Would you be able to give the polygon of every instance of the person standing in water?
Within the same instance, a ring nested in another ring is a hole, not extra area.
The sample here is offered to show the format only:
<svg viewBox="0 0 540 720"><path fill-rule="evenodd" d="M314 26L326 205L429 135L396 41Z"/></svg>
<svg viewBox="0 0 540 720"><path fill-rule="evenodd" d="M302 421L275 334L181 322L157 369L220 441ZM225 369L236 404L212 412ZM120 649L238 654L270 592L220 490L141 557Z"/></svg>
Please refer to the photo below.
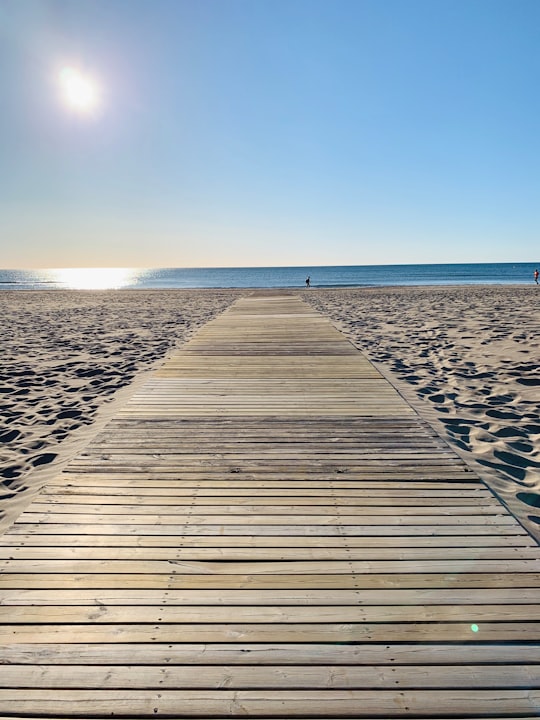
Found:
<svg viewBox="0 0 540 720"><path fill-rule="evenodd" d="M308 275L305 281L306 287L307 288L311 287L310 286L310 276Z"/></svg>
<svg viewBox="0 0 540 720"><path fill-rule="evenodd" d="M538 269L535 269L534 272L534 279L536 284L538 285L539 283L538 281L539 273Z"/></svg>

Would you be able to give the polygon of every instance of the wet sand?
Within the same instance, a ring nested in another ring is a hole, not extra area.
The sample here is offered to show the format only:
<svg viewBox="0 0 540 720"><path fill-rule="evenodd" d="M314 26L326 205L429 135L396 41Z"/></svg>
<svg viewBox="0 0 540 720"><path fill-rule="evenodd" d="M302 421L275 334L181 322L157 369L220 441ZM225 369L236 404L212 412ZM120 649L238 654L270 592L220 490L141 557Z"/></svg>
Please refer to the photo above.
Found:
<svg viewBox="0 0 540 720"><path fill-rule="evenodd" d="M398 287L306 291L304 295L318 310L331 317L335 323L397 386L422 415L433 423L439 431L505 502L531 533L540 539L540 288L533 286L490 286Z"/></svg>

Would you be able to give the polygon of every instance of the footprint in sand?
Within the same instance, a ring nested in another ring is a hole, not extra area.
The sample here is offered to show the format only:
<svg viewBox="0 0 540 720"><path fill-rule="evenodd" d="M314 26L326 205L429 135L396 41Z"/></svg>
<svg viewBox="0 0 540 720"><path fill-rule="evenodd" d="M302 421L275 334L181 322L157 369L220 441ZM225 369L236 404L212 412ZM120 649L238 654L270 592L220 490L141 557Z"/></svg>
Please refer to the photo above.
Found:
<svg viewBox="0 0 540 720"><path fill-rule="evenodd" d="M516 375L520 375L531 372L532 373L538 372L538 365L535 363L521 363L523 364L518 364L514 366L514 372L512 374Z"/></svg>
<svg viewBox="0 0 540 720"><path fill-rule="evenodd" d="M451 439L453 445L454 445L465 451L470 451L471 447L469 440L469 436L465 435L461 437L459 435L449 432L448 434Z"/></svg>
<svg viewBox="0 0 540 720"><path fill-rule="evenodd" d="M522 454L528 455L534 451L534 446L528 442L516 441L508 444L515 452Z"/></svg>
<svg viewBox="0 0 540 720"><path fill-rule="evenodd" d="M532 507L540 508L540 494L533 492L519 492L516 496L519 500L523 502Z"/></svg>
<svg viewBox="0 0 540 720"><path fill-rule="evenodd" d="M516 382L521 385L528 386L526 387L540 386L540 377L538 378L528 378L518 377L517 379L516 377Z"/></svg>
<svg viewBox="0 0 540 720"><path fill-rule="evenodd" d="M423 396L428 395L433 395L438 393L439 389L436 387L432 385L428 385L423 388L421 388L417 391L419 395Z"/></svg>
<svg viewBox="0 0 540 720"><path fill-rule="evenodd" d="M490 405L504 405L512 402L516 398L512 395L493 395L487 399Z"/></svg>
<svg viewBox="0 0 540 720"><path fill-rule="evenodd" d="M513 420L520 421L520 415L513 413L509 411L505 411L493 409L490 409L485 412L487 416L503 420Z"/></svg>
<svg viewBox="0 0 540 720"><path fill-rule="evenodd" d="M540 463L516 453L500 450L494 450L494 456L498 459L509 465L525 468L532 467L540 468Z"/></svg>
<svg viewBox="0 0 540 720"><path fill-rule="evenodd" d="M493 431L493 435L499 438L524 437L527 437L527 431L513 426L505 426Z"/></svg>
<svg viewBox="0 0 540 720"><path fill-rule="evenodd" d="M7 443L7 442L11 442L21 436L21 432L17 430L10 430L12 431L8 431L0 433L0 442Z"/></svg>
<svg viewBox="0 0 540 720"><path fill-rule="evenodd" d="M65 419L80 418L82 414L83 413L79 410L74 409L72 410L65 410L57 414L57 419Z"/></svg>
<svg viewBox="0 0 540 720"><path fill-rule="evenodd" d="M45 446L45 441L43 440L35 440L27 444L26 448L22 449L21 451L28 455L28 452L33 451L39 450Z"/></svg>
<svg viewBox="0 0 540 720"><path fill-rule="evenodd" d="M523 485L527 475L526 469L522 467L517 466L503 462L496 462L486 459L478 458L477 461L480 465L494 469L506 476L510 476L514 482L518 482Z"/></svg>
<svg viewBox="0 0 540 720"><path fill-rule="evenodd" d="M75 374L77 377L84 378L92 377L103 374L103 369L99 368L93 368L89 369L80 369L75 371Z"/></svg>
<svg viewBox="0 0 540 720"><path fill-rule="evenodd" d="M22 467L19 465L12 465L7 467L0 469L0 476L6 479L14 479L20 476L22 472Z"/></svg>
<svg viewBox="0 0 540 720"><path fill-rule="evenodd" d="M473 421L461 420L451 419L453 420L442 419L442 422L446 428L449 435L455 438L459 438L463 441L469 441L472 426L477 424Z"/></svg>
<svg viewBox="0 0 540 720"><path fill-rule="evenodd" d="M53 462L58 455L55 453L44 453L31 458L31 464L35 467Z"/></svg>

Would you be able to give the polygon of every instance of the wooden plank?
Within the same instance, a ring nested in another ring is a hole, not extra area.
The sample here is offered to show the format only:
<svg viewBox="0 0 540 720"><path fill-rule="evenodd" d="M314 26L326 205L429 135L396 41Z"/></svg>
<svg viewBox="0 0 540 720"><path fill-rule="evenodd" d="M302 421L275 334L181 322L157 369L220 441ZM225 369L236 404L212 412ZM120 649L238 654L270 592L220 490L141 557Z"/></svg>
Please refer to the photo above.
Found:
<svg viewBox="0 0 540 720"><path fill-rule="evenodd" d="M394 526L386 523L369 525L362 519L362 524L348 523L346 518L333 524L317 524L306 519L305 524L286 524L278 517L264 525L232 523L221 523L215 515L208 523L200 524L200 516L195 516L182 523L153 523L129 522L114 524L106 522L95 524L85 524L81 527L76 521L69 523L46 522L47 517L41 523L26 522L21 519L9 531L10 535L34 533L45 535L72 534L80 527L80 533L88 536L97 535L176 536L186 537L205 535L219 537L228 535L235 536L309 536L321 538L331 536L346 537L350 536L373 537L416 537L420 536L445 538L467 536L507 536L527 535L526 531L516 523L498 524L446 524L434 522L434 524L413 524L409 525L397 522Z"/></svg>
<svg viewBox="0 0 540 720"><path fill-rule="evenodd" d="M303 588L299 591L288 589L225 589L214 590L202 589L160 589L125 588L119 587L99 591L82 589L0 589L0 606L11 606L34 605L41 606L58 605L87 605L92 602L100 606L120 605L169 606L181 605L206 606L233 605L237 606L288 605L308 607L314 605L356 605L380 607L390 605L457 605L461 607L469 605L480 605L487 602L491 605L500 604L536 604L540 595L536 587L488 588L459 588L455 587L399 589L395 588L390 592L386 589L345 589L333 588L329 590Z"/></svg>
<svg viewBox="0 0 540 720"><path fill-rule="evenodd" d="M489 515L465 515L449 514L442 511L431 514L409 513L398 516L382 513L353 514L348 511L340 513L337 508L332 508L333 514L312 513L294 514L273 512L273 514L255 513L242 513L240 509L236 509L235 513L223 514L223 510L208 514L201 507L198 512L158 513L108 513L100 516L89 513L79 513L39 512L27 511L20 516L19 523L24 523L78 525L123 524L143 526L148 524L153 526L179 524L208 525L232 525L241 523L245 526L281 525L338 526L357 525L390 527L395 526L430 526L434 528L445 526L485 526L516 527L517 521L507 514Z"/></svg>
<svg viewBox="0 0 540 720"><path fill-rule="evenodd" d="M32 514L45 514L57 517L61 514L69 515L90 513L102 516L109 515L135 515L143 511L150 515L159 516L164 518L194 512L209 515L246 515L252 517L262 513L269 516L276 515L319 515L325 513L341 513L348 516L376 516L399 515L400 517L425 515L466 516L482 517L482 522L486 516L503 516L500 504L493 502L465 504L428 502L400 503L377 502L367 503L340 502L335 497L330 505L327 499L322 502L299 501L288 498L283 502L265 499L258 502L251 499L245 502L234 500L232 504L229 499L218 503L211 499L175 499L171 502L158 501L155 505L146 497L146 501L129 504L115 503L96 503L94 497L93 502L83 503L73 499L68 502L34 502L32 506Z"/></svg>
<svg viewBox="0 0 540 720"><path fill-rule="evenodd" d="M480 500L487 504L497 503L488 491L478 489L466 490L420 490L395 488L387 490L371 489L345 489L303 488L273 488L257 487L254 482L252 487L243 488L205 487L142 487L129 494L130 503L146 503L159 498L159 503L177 503L179 498L187 497L193 502L203 503L205 498L212 498L215 503L223 503L233 498L235 503L241 504L249 501L241 498L248 498L251 504L262 504L262 498L274 498L273 503L283 504L291 502L290 498L298 498L311 505L324 504L323 499L330 498L341 504L345 502L359 505L386 504L399 498L399 502L404 505L416 502L421 498L425 504L453 504L478 505ZM68 487L50 485L41 494L41 502L65 503L74 502L95 502L95 497L100 496L102 502L115 503L126 500L126 487L108 486L86 486Z"/></svg>
<svg viewBox="0 0 540 720"><path fill-rule="evenodd" d="M422 718L535 718L540 710L540 548L484 484L382 376L331 324L292 293L266 292L245 297L204 328L151 375L97 437L50 482L0 540L0 717L103 719L114 715L133 720L152 717L220 718L240 716L316 719Z"/></svg>
<svg viewBox="0 0 540 720"><path fill-rule="evenodd" d="M193 665L322 665L326 664L368 667L372 665L382 665L401 668L412 665L424 665L431 671L433 665L452 664L459 667L467 662L474 664L484 664L493 668L504 666L540 664L540 648L538 644L500 643L470 643L466 645L455 643L368 643L267 643L169 643L77 643L57 644L38 642L32 644L16 643L0 646L0 662L2 666L11 664L46 665L77 665L83 663L88 666L117 664L122 665L158 665L166 667L178 665L186 666Z"/></svg>
<svg viewBox="0 0 540 720"><path fill-rule="evenodd" d="M172 561L177 560L226 562L283 561L393 561L416 562L419 571L423 561L439 562L447 560L468 561L488 560L509 561L515 569L514 560L540 560L540 547L486 547L473 548L469 546L449 547L419 547L404 548L399 546L363 548L349 547L304 547L295 546L287 548L261 547L195 547L196 540L187 547L118 547L111 543L108 547L58 546L49 540L46 545L17 547L0 547L0 562L7 561L6 565L0 565L0 573L7 567L13 572L14 561L110 560L143 561Z"/></svg>
<svg viewBox="0 0 540 720"><path fill-rule="evenodd" d="M50 487L63 486L92 485L96 487L105 487L109 485L116 487L177 487L268 488L305 488L308 484L312 488L390 488L395 487L417 489L475 489L478 485L478 479L465 467L449 467L442 468L430 478L418 478L419 470L392 470L379 472L375 469L368 472L351 472L349 468L313 469L308 473L291 470L285 473L271 471L254 474L246 473L242 467L238 465L225 471L191 469L180 472L164 468L157 471L132 469L123 471L89 469L85 472L65 471L50 483Z"/></svg>
<svg viewBox="0 0 540 720"><path fill-rule="evenodd" d="M70 643L76 638L79 643L196 642L243 642L247 643L270 642L332 642L336 643L359 642L458 642L465 643L478 640L477 633L471 629L475 619L472 615L467 621L460 622L382 623L297 623L293 624L277 623L237 623L223 624L201 623L168 623L158 624L146 623L90 624L14 625L8 628L0 627L0 643ZM492 622L486 621L481 624L481 639L485 642L540 642L540 622Z"/></svg>
<svg viewBox="0 0 540 720"><path fill-rule="evenodd" d="M104 624L169 624L199 624L240 625L273 623L277 625L295 625L292 631L304 625L323 625L340 622L350 624L350 630L354 633L353 625L369 623L387 624L394 623L469 623L468 636L471 640L470 624L474 622L480 627L478 638L484 638L486 624L494 621L507 623L522 621L536 634L540 620L540 604L486 604L457 606L409 605L402 606L328 605L292 606L259 605L249 606L183 605L179 606L103 605L52 606L34 607L28 605L0 607L0 626L10 625L89 624L93 626Z"/></svg>
<svg viewBox="0 0 540 720"><path fill-rule="evenodd" d="M243 665L188 665L163 667L143 665L103 665L99 666L71 665L67 676L63 665L41 665L37 667L21 664L4 666L0 682L2 688L70 689L93 688L97 690L123 688L128 689L223 689L324 689L394 690L396 685L396 669L385 665L361 666L335 665L326 666L300 665L247 666ZM403 667L400 671L399 686L401 690L454 688L471 689L478 687L498 689L519 689L539 686L539 666L531 664L502 667L490 665L445 665L437 666L413 665Z"/></svg>
<svg viewBox="0 0 540 720"><path fill-rule="evenodd" d="M394 691L326 690L274 691L238 690L201 691L195 690L170 690L156 691L132 690L92 690L66 690L62 692L62 711L76 717L94 715L133 715L145 717L167 716L182 717L233 717L250 715L280 717L298 716L304 718L312 714L316 717L354 718L359 717L367 718L410 717L417 713L439 715L441 707L453 707L453 717L461 713L467 717L490 714L500 718L502 713L512 713L512 717L521 717L526 714L534 716L540 706L540 690L452 690ZM14 689L0 689L0 705L6 713L22 712L26 714L44 712L50 717L58 711L58 691L25 688L20 690Z"/></svg>
<svg viewBox="0 0 540 720"><path fill-rule="evenodd" d="M55 573L89 574L106 572L114 574L164 574L168 573L189 575L193 574L234 575L245 573L254 575L315 574L375 574L438 573L441 568L441 560L414 559L410 560L355 560L265 561L206 561L186 559L164 560L83 560L12 559L14 560L0 560L0 576L5 573ZM536 559L495 559L463 558L444 562L444 568L447 573L491 573L495 572L540 573L540 561Z"/></svg>
<svg viewBox="0 0 540 720"><path fill-rule="evenodd" d="M43 575L33 573L0 573L0 589L35 589L39 588L56 589L92 588L100 590L111 588L182 589L290 589L301 590L333 588L340 589L415 589L424 588L441 589L450 587L459 588L489 589L502 587L523 588L540 588L540 575L533 573L462 572L410 573L334 574L299 573L295 574L205 574L177 573L173 572L168 574L140 573L90 573L72 574L50 573Z"/></svg>
<svg viewBox="0 0 540 720"><path fill-rule="evenodd" d="M531 537L524 533L513 535L501 533L472 535L468 534L410 535L352 535L342 534L336 535L292 534L257 535L199 534L195 535L165 534L150 535L113 533L104 535L90 533L86 526L84 535L46 532L51 527L39 527L43 532L31 534L16 531L19 527L12 528L11 532L0 537L0 547L4 548L3 554L16 547L24 555L25 549L55 547L63 549L67 547L84 553L87 548L131 548L188 548L194 550L200 548L244 548L254 550L269 548L290 548L313 549L335 548L339 549L356 548L395 548L431 548L451 552L460 548L501 548L503 552L513 552L515 548L528 548L535 552L538 547Z"/></svg>

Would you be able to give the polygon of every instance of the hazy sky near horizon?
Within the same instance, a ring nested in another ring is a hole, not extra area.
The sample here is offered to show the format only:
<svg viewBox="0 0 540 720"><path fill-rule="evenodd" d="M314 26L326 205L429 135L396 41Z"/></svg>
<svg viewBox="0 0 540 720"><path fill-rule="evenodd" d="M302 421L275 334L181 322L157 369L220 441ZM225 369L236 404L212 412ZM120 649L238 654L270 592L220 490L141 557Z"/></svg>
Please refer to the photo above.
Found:
<svg viewBox="0 0 540 720"><path fill-rule="evenodd" d="M537 261L540 218L540 2L536 0L0 0L0 267L136 266L165 267ZM59 91L59 72L68 66L90 74L101 89L99 108L85 116L68 108Z"/></svg>

